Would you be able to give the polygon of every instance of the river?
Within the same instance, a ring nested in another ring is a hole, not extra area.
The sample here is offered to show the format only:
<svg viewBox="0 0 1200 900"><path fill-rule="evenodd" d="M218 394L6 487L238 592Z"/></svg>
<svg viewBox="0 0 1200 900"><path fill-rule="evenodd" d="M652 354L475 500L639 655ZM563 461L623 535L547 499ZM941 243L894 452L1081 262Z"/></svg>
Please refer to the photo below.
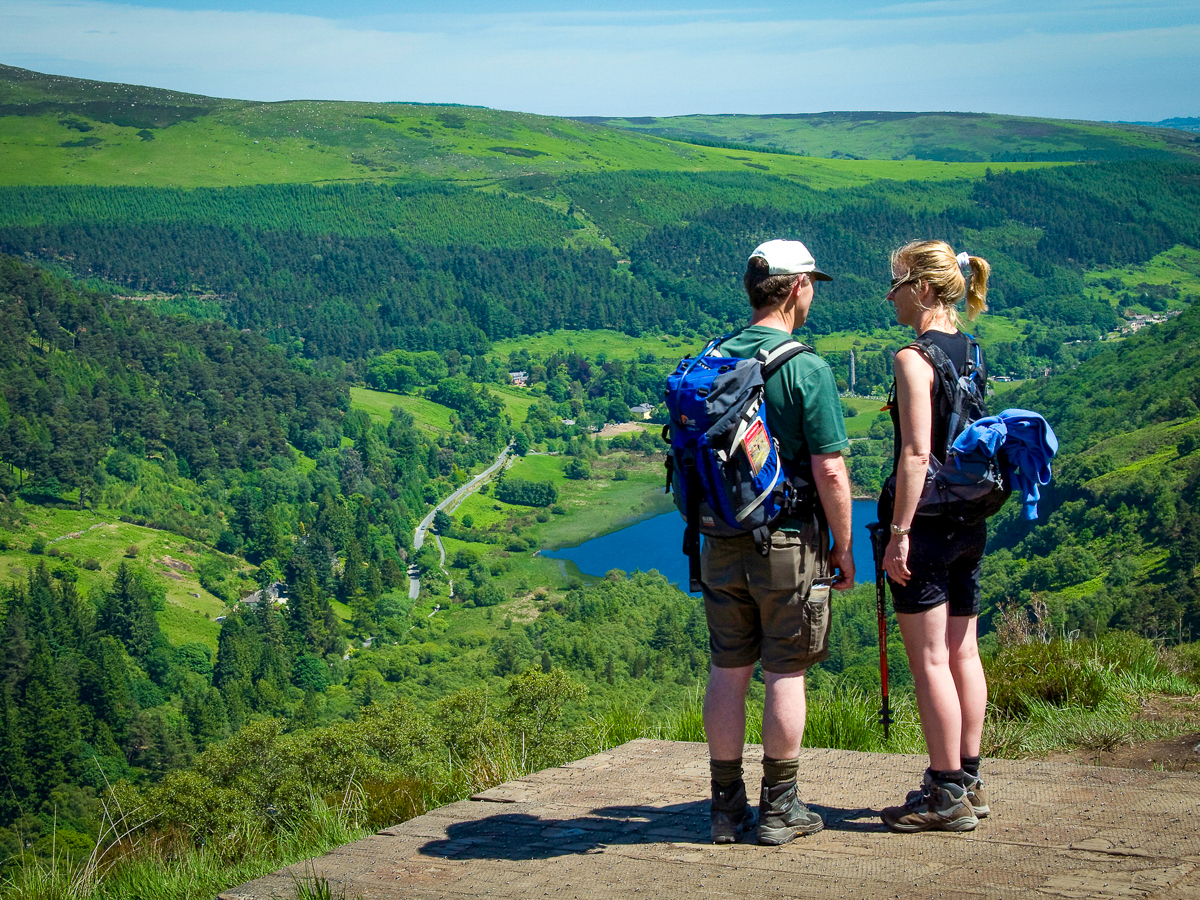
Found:
<svg viewBox="0 0 1200 900"><path fill-rule="evenodd" d="M613 569L621 569L627 572L657 570L671 581L686 588L688 575L688 561L681 551L684 522L679 513L672 512L644 520L577 546L541 552L543 556L571 561L586 576L600 576ZM854 500L852 513L856 583L874 582L874 567L867 524L875 520L876 500Z"/></svg>

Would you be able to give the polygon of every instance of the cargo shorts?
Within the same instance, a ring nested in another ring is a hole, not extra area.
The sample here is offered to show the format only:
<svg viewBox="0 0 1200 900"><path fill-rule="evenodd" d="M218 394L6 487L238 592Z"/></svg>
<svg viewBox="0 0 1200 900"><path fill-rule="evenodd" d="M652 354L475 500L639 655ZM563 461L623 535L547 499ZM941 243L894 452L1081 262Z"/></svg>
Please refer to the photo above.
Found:
<svg viewBox="0 0 1200 900"><path fill-rule="evenodd" d="M778 530L772 533L770 554L765 558L757 551L751 535L723 538L705 538L701 554L701 584L710 638L711 663L718 668L739 668L762 660L762 670L777 674L795 674L829 657L830 579L828 575L828 531L815 522L799 531Z"/></svg>

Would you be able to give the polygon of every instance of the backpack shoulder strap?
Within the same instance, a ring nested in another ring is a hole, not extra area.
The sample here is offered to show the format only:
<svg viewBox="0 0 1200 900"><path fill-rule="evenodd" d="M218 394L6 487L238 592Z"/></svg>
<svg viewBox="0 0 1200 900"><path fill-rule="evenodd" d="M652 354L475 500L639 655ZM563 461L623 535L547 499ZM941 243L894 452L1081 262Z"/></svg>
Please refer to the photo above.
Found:
<svg viewBox="0 0 1200 900"><path fill-rule="evenodd" d="M946 445L942 450L943 458L957 436L957 428L963 417L964 393L957 368L942 349L927 338L919 338L901 349L914 349L923 355L934 370L935 377L942 387L942 394L949 406L949 418L947 430ZM967 371L973 373L972 354L969 347Z"/></svg>
<svg viewBox="0 0 1200 900"><path fill-rule="evenodd" d="M813 348L792 338L788 338L770 351L761 350L755 355L762 367L762 376L764 383L789 361L804 352L816 353Z"/></svg>

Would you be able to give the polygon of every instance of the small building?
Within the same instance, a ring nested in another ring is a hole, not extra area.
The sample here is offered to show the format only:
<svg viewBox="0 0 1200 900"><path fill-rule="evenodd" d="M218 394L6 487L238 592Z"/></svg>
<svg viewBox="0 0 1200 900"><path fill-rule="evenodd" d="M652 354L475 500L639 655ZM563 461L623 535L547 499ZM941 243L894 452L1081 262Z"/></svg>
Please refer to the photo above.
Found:
<svg viewBox="0 0 1200 900"><path fill-rule="evenodd" d="M650 419L655 407L647 403L642 403L630 408L630 412L634 419L639 418L645 420Z"/></svg>
<svg viewBox="0 0 1200 900"><path fill-rule="evenodd" d="M270 584L266 589L261 589L243 598L241 602L249 606L257 606L266 598L276 605L283 605L287 603L286 584L280 580Z"/></svg>
<svg viewBox="0 0 1200 900"><path fill-rule="evenodd" d="M560 420L564 426L573 426L577 423L575 419L564 419Z"/></svg>
<svg viewBox="0 0 1200 900"><path fill-rule="evenodd" d="M515 386L528 386L529 380L529 376L527 372L523 371L513 371L509 373L511 384Z"/></svg>

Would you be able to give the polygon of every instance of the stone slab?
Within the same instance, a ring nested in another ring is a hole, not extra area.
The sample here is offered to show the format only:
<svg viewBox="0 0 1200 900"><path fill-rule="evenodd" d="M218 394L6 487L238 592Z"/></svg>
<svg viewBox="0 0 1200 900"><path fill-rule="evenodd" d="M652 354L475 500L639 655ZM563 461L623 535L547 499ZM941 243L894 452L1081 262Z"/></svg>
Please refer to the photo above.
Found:
<svg viewBox="0 0 1200 900"><path fill-rule="evenodd" d="M993 813L971 833L890 835L878 820L879 809L898 803L919 781L925 757L815 749L802 751L801 797L826 818L826 830L778 848L744 844L717 847L708 843L708 770L705 744L634 740L613 750L501 785L221 894L218 900L265 900L296 897L297 880L315 874L330 881L334 896L354 900L424 900L430 898L722 898L793 900L800 898L1057 898L1061 900L1200 900L1200 779L1194 774L1089 767L1060 762L987 760L983 770ZM746 779L752 794L760 776L761 747L747 747Z"/></svg>

